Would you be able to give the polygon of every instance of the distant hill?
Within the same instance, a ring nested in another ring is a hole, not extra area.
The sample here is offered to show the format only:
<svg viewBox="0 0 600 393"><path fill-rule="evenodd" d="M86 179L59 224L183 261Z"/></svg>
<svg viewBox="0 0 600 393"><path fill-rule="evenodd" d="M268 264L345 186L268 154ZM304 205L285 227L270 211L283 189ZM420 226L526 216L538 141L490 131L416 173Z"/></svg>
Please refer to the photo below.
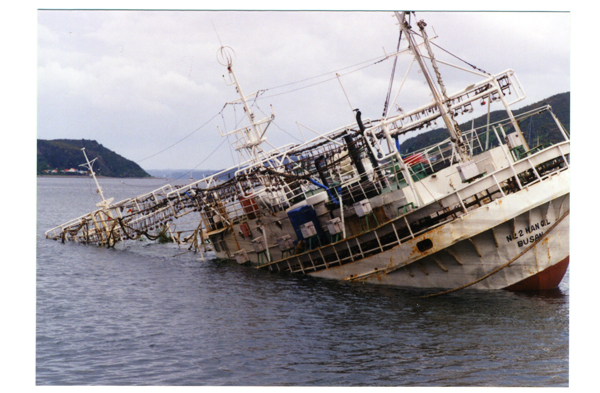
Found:
<svg viewBox="0 0 600 393"><path fill-rule="evenodd" d="M531 125L531 133L529 129L530 124L528 118L520 126L526 140L531 140L530 147L536 146L534 139L539 139L540 143L554 143L564 140L554 121L549 113L545 113L540 116L536 116ZM570 134L570 91L552 96L543 100L517 110L512 110L515 115L543 106L547 104L551 106L554 113ZM421 149L442 141L450 136L445 128L438 128L412 137L403 142L400 149L402 154ZM490 123L506 119L506 112L502 110L490 112ZM487 114L474 119L474 124L475 128L480 127L485 125L487 121ZM460 129L464 132L471 129L471 121L459 125ZM491 133L490 143L495 143L495 135ZM510 134L512 127L504 129Z"/></svg>
<svg viewBox="0 0 600 393"><path fill-rule="evenodd" d="M60 174L66 174L60 171L70 170L72 168L76 170L87 170L79 165L86 162L83 154L80 148L85 147L85 151L90 161L97 158L93 165L94 170L99 176L114 177L150 177L150 175L134 162L124 158L113 151L106 148L94 140L75 140L65 139L47 140L37 139L37 174L48 174L55 170ZM72 172L65 173L76 175L82 173Z"/></svg>

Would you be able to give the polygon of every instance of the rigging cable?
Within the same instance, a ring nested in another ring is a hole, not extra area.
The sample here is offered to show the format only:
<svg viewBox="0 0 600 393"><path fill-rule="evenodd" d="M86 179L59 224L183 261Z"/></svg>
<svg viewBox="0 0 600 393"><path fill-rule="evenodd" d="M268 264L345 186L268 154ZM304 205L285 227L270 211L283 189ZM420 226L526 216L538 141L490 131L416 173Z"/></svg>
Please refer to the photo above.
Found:
<svg viewBox="0 0 600 393"><path fill-rule="evenodd" d="M222 142L202 161L194 167L188 171L184 173L180 176L177 178L171 180L173 181L178 180L190 173L195 169L197 168L205 162L222 146L224 142L228 141L228 139L227 138L223 138Z"/></svg>
<svg viewBox="0 0 600 393"><path fill-rule="evenodd" d="M269 98L289 93L311 87L337 79L337 76L326 79L325 80L287 91L280 93L273 94L259 98L262 99ZM341 76L345 76L363 69L377 64L384 60L388 59L391 56L387 56L382 59L374 63L368 64L364 66L340 75ZM278 86L274 88L268 89L264 89L266 91L293 84L303 82L301 81L295 82L285 85ZM314 77L303 80L304 81L316 78L318 78ZM327 73L317 77L327 75L331 73ZM362 64L365 62L363 62L358 64ZM351 67L346 67L346 69Z"/></svg>
<svg viewBox="0 0 600 393"><path fill-rule="evenodd" d="M383 57L379 56L375 58L369 59L359 63L342 68L334 71L328 72L312 77L307 78L300 80L273 87L264 90L273 90L284 87L304 82L321 77L332 74L354 67L377 60L375 63L368 65L373 65L385 60L391 56L384 56Z"/></svg>
<svg viewBox="0 0 600 393"><path fill-rule="evenodd" d="M160 151L142 159L141 159L134 162L138 163L155 156L162 153L180 143L201 129L205 126L220 114L221 114L225 106L222 109L207 121L199 127L187 135L176 142Z"/></svg>
<svg viewBox="0 0 600 393"><path fill-rule="evenodd" d="M204 163L207 160L222 146L225 141L228 141L228 138L223 138L223 141L207 156L204 160L188 171L183 173L183 174L176 178L170 179L170 181L164 184L170 184L174 181L178 180L189 174L194 170ZM154 186L137 186L146 188L151 187L156 187ZM127 185L131 185L124 183L123 181L120 182ZM179 186L174 186L177 187Z"/></svg>
<svg viewBox="0 0 600 393"><path fill-rule="evenodd" d="M439 49L471 67L476 70L488 75L492 75L486 71L481 69L476 66L457 56L442 47L438 45L432 41L430 41L431 44L435 46ZM422 38L423 38L420 34L415 31L413 31L413 35L414 34Z"/></svg>
<svg viewBox="0 0 600 393"><path fill-rule="evenodd" d="M457 59L470 66L474 69L483 73L487 74L488 75L492 75L486 71L481 69L474 65L462 59L450 52L438 45L432 42L431 41L432 44L441 50L456 58Z"/></svg>
<svg viewBox="0 0 600 393"><path fill-rule="evenodd" d="M284 129L282 128L272 120L271 123L273 124L279 129L294 139L301 143L303 142L303 141L295 137L295 136ZM257 106L255 107L266 117L268 117L268 115L260 108L256 102L254 102L253 106Z"/></svg>
<svg viewBox="0 0 600 393"><path fill-rule="evenodd" d="M386 119L387 115L388 107L391 94L396 67L398 56L395 56L394 62L393 64L391 77L389 86L385 102L382 116ZM400 52L399 51L400 46L402 37L402 30L400 29L399 39L397 44L396 53Z"/></svg>

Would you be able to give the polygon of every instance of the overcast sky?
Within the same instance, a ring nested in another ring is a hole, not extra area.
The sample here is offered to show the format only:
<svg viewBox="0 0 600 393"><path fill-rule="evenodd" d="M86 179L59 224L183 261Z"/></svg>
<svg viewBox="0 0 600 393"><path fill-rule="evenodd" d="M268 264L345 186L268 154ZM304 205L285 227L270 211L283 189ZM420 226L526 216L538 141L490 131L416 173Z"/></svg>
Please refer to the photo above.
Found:
<svg viewBox="0 0 600 393"><path fill-rule="evenodd" d="M231 106L221 113L224 103L237 98L235 90L222 79L227 70L217 62L217 51L221 45L231 46L236 54L234 67L245 94L266 89L252 108L261 118L273 108L277 117L266 134L273 145L295 142L316 135L305 127L300 134L297 122L317 132L325 132L352 121L351 106L362 110L363 118L380 118L391 75L393 59L373 64L386 53L394 52L398 38L398 26L392 12L140 11L77 11L39 10L38 15L38 108L37 137L41 139L93 139L147 169L171 169L182 168L217 169L235 164L231 150L216 128L232 130L241 118L240 108ZM425 20L436 44L491 74L514 68L527 94L527 100L514 105L515 109L558 93L570 91L570 14L553 12L418 12L416 18ZM425 104L431 99L415 63L396 104L407 110ZM449 94L480 78L443 66L442 71ZM410 57L405 55L399 58L395 79L397 84L404 76ZM437 50L438 58L465 65ZM180 140L175 146L157 154ZM461 116L461 123L470 119Z"/></svg>

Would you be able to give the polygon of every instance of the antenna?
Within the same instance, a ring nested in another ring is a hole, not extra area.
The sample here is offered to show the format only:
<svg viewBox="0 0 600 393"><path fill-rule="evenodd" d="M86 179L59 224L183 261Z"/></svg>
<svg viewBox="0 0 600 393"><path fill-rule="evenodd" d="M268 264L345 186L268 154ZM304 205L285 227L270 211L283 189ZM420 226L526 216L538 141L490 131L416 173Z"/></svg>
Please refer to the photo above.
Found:
<svg viewBox="0 0 600 393"><path fill-rule="evenodd" d="M215 33L217 36L220 46L223 47L221 40L214 24L212 20L211 19L211 23L215 32Z"/></svg>
<svg viewBox="0 0 600 393"><path fill-rule="evenodd" d="M350 107L351 111L354 111L355 110L352 105L348 96L341 81L340 76L337 72L336 75L336 76L344 94L347 100Z"/></svg>

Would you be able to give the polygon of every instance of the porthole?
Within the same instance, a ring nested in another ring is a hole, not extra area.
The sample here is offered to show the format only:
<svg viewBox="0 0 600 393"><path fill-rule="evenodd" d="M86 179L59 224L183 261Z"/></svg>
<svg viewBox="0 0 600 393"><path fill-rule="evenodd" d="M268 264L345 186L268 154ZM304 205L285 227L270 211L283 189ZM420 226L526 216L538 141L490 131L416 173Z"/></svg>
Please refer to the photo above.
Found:
<svg viewBox="0 0 600 393"><path fill-rule="evenodd" d="M423 252L428 250L432 248L433 246L433 244L431 240L429 239L425 239L417 243L417 247L420 252Z"/></svg>

